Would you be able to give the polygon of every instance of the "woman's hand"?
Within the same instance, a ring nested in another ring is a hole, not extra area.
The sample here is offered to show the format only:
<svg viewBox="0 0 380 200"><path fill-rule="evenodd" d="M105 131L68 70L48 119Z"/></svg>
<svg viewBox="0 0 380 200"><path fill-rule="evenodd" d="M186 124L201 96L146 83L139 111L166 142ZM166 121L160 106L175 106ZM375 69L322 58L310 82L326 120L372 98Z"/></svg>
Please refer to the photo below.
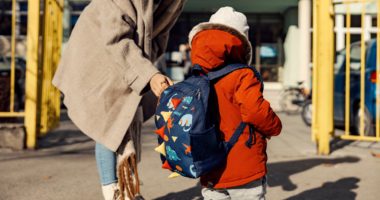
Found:
<svg viewBox="0 0 380 200"><path fill-rule="evenodd" d="M159 73L158 73L154 75L153 76L150 81L150 87L154 94L158 97L159 97L164 90L170 86L174 84L173 83L168 77L163 75Z"/></svg>

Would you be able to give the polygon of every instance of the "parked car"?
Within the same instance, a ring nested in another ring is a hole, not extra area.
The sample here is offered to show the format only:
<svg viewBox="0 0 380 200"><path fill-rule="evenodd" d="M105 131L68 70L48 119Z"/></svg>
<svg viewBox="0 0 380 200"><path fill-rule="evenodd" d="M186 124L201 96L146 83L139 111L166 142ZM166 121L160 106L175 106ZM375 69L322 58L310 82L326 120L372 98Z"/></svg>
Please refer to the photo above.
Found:
<svg viewBox="0 0 380 200"><path fill-rule="evenodd" d="M374 127L376 118L376 79L378 75L376 71L376 51L377 47L376 40L370 40L365 43L366 50L365 57L365 77L364 81L365 85L365 106L364 111L365 135L375 135L375 127ZM350 54L350 66L351 70L350 79L350 123L355 133L360 133L360 115L361 111L360 104L360 95L361 69L360 65L361 59L361 45L359 41L351 45ZM337 125L343 126L345 121L345 87L346 67L345 69L346 61L346 51L342 49L337 56L337 62L335 66L334 108L334 120Z"/></svg>
<svg viewBox="0 0 380 200"><path fill-rule="evenodd" d="M376 51L377 47L376 40L370 40L365 43L366 48L365 59L365 97L364 124L365 130L364 135L371 136L375 135L375 122L380 119L376 119L376 79L378 75L376 71ZM360 108L360 95L361 69L360 65L361 59L361 45L359 41L355 43L351 44L350 55L350 112L350 123L352 132L357 134L360 133ZM345 123L345 98L346 60L346 50L344 49L337 53L336 61L334 69L334 122L336 127L344 127ZM311 106L311 95L303 106L302 117L307 126L311 124Z"/></svg>
<svg viewBox="0 0 380 200"><path fill-rule="evenodd" d="M9 111L10 99L10 89L11 69L11 57L4 56L0 56L0 111ZM16 111L24 108L25 96L25 80L26 62L23 58L19 57L15 57L15 98L14 107Z"/></svg>

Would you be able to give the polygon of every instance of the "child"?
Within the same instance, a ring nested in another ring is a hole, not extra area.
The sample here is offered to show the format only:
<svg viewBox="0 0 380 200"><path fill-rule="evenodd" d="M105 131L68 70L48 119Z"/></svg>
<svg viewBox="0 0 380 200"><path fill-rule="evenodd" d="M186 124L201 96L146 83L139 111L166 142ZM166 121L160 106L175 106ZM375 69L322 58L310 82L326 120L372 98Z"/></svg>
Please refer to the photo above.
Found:
<svg viewBox="0 0 380 200"><path fill-rule="evenodd" d="M266 177L267 170L266 165L267 158L266 151L266 139L278 135L281 131L282 126L280 120L271 108L269 103L263 98L262 91L262 84L258 77L256 77L252 69L244 68L233 72L215 82L213 86L215 90L217 97L220 118L219 127L221 134L224 140L229 140L235 129L241 121L251 124L255 127L254 136L254 143L252 147L248 148L245 143L249 137L249 128L246 129L228 155L225 166L219 168L201 177L201 183L203 187L202 192L204 199L236 199L240 200L249 199L265 199ZM230 7L224 7L219 9L216 13L212 15L209 22L199 24L193 28L189 35L189 42L191 46L191 57L192 63L200 65L206 73L221 68L227 64L234 63L244 63L248 65L251 63L252 55L252 48L248 38L248 28L247 20L244 14L235 11Z"/></svg>

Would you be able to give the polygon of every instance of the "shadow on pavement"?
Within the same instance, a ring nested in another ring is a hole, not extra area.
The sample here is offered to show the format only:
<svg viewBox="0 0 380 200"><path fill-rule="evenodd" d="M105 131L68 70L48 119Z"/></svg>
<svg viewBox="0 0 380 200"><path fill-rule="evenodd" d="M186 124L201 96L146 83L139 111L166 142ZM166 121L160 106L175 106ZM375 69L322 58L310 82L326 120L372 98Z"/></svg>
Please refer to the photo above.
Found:
<svg viewBox="0 0 380 200"><path fill-rule="evenodd" d="M25 159L35 159L51 157L57 156L72 155L94 155L94 141L77 129L71 127L68 129L64 128L60 128L53 130L44 136L38 139L38 145L36 150L29 150L19 151L3 154L0 161L9 161ZM69 121L66 110L62 110L60 122Z"/></svg>
<svg viewBox="0 0 380 200"><path fill-rule="evenodd" d="M153 199L155 200L180 200L178 199L185 200L198 200L202 199L201 194L201 187L199 183L197 185L193 187L186 190L181 191L176 193L170 193L164 196Z"/></svg>
<svg viewBox="0 0 380 200"><path fill-rule="evenodd" d="M60 120L62 122L66 121L70 121L70 119L67 112L67 109L61 109Z"/></svg>
<svg viewBox="0 0 380 200"><path fill-rule="evenodd" d="M38 149L45 149L62 146L76 144L83 143L91 141L91 139L85 135L78 129L71 130L61 129L54 129L44 136L38 139ZM66 108L61 110L60 121L61 123L66 121L70 121Z"/></svg>
<svg viewBox="0 0 380 200"><path fill-rule="evenodd" d="M351 190L358 188L359 179L355 177L346 177L348 178L343 178L338 180L334 182L328 182L324 183L321 187L313 189L307 190L301 193L291 197L290 197L285 200L304 200L309 199L318 200L335 199L354 200L357 196L355 192Z"/></svg>
<svg viewBox="0 0 380 200"><path fill-rule="evenodd" d="M63 149L58 149L46 151L41 151L27 150L22 152L18 152L9 154L9 153L5 156L1 158L0 157L0 162L5 162L18 160L29 159L34 159L51 158L59 156L74 155L94 155L94 149L93 144L92 146L80 148L70 149L67 150Z"/></svg>
<svg viewBox="0 0 380 200"><path fill-rule="evenodd" d="M360 161L360 158L351 156L345 156L347 157L335 158L330 159L328 158L318 158L290 161L281 162L273 163L268 164L268 186L270 187L281 186L283 190L288 191L295 190L298 186L290 180L290 176L310 169L317 166L322 165L326 167L331 167L336 164L345 163L354 163Z"/></svg>
<svg viewBox="0 0 380 200"><path fill-rule="evenodd" d="M61 146L76 144L88 142L92 140L81 132L77 130L56 130L39 139L38 144L38 149L44 149L56 147Z"/></svg>
<svg viewBox="0 0 380 200"><path fill-rule="evenodd" d="M268 186L271 187L281 186L283 190L288 191L295 190L298 186L290 180L290 176L310 169L320 165L327 167L331 167L337 164L346 163L355 163L360 161L359 157L347 156L346 157L336 158L318 158L272 163L268 164ZM355 199L356 194L350 190L357 188L358 178L352 177L341 179L335 182L328 182L324 184L319 188L308 190L289 198L289 200L304 199L314 199L318 200L327 199L337 199L335 197L339 197L339 199ZM192 200L201 199L201 187L199 184L194 187L175 193L170 193L164 196L154 199L157 200L174 200L178 199L185 200Z"/></svg>
<svg viewBox="0 0 380 200"><path fill-rule="evenodd" d="M347 146L354 142L353 140L343 140L339 138L335 138L331 140L330 145L331 149L330 147L330 154L333 153L333 152L343 148L346 146Z"/></svg>

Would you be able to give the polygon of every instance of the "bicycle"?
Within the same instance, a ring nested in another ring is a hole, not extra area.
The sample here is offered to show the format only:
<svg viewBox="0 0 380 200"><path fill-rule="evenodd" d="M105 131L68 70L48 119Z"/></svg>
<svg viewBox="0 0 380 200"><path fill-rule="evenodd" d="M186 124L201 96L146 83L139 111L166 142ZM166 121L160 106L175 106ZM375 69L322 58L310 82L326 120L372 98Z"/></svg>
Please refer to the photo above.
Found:
<svg viewBox="0 0 380 200"><path fill-rule="evenodd" d="M285 88L281 94L281 96L279 104L282 112L283 112L289 115L295 114L299 114L301 111L304 104L306 100L306 96L304 88L302 87L303 81L299 81L298 83L297 81L297 86L289 87Z"/></svg>
<svg viewBox="0 0 380 200"><path fill-rule="evenodd" d="M302 106L302 110L301 115L302 119L306 125L310 127L312 123L312 93L310 92L309 96L308 94L305 101L303 105Z"/></svg>

